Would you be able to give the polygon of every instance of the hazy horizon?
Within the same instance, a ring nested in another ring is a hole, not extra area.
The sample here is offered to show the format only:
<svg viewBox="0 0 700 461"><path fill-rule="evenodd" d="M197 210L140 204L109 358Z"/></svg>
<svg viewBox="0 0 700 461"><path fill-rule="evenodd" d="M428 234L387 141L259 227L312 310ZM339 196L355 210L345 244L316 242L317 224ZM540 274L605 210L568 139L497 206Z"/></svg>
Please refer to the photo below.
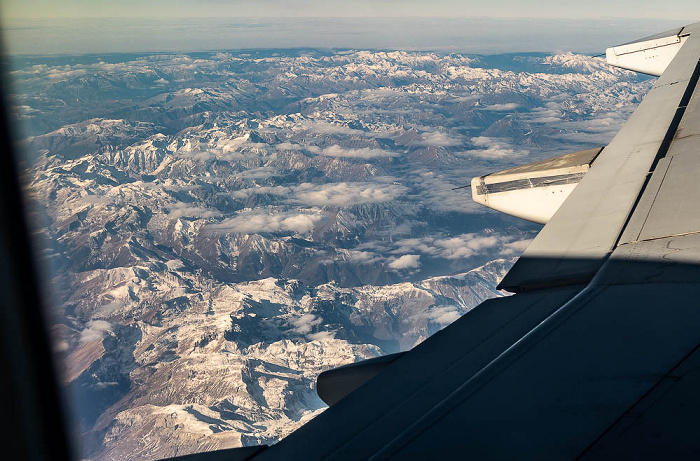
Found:
<svg viewBox="0 0 700 461"><path fill-rule="evenodd" d="M151 19L117 18L39 19L20 19L6 20L3 25L3 37L7 54L13 55L71 55L113 53L188 52L251 49L327 48L342 49L405 50L491 54L517 52L555 52L602 53L606 47L687 24L674 20L639 19L629 18L576 20L572 19L480 18L393 17L387 18L316 17L218 18L171 18Z"/></svg>

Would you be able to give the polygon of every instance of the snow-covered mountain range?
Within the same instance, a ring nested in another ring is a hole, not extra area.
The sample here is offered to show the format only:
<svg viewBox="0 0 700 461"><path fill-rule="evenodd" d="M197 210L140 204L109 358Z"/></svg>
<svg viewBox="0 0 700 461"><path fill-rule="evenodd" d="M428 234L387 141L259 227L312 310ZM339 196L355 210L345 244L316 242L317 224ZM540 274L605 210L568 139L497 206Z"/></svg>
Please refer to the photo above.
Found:
<svg viewBox="0 0 700 461"><path fill-rule="evenodd" d="M65 362L63 380L73 400L86 459L153 459L225 447L275 442L325 408L314 392L315 378L321 371L361 359L409 349L487 298L500 295L495 286L539 227L476 207L465 188L472 176L609 142L652 81L605 65L602 59L572 54L475 56L414 52L271 50L222 53L15 58L16 116L24 128L21 145L27 155L27 194L44 250L42 263L55 301L54 341Z"/></svg>

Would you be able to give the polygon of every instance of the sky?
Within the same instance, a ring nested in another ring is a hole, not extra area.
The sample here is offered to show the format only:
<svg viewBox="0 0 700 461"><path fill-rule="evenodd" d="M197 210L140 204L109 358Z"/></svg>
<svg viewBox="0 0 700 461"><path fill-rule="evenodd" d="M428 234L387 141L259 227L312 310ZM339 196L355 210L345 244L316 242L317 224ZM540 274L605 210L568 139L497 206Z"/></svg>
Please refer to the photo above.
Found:
<svg viewBox="0 0 700 461"><path fill-rule="evenodd" d="M124 52L184 52L260 48L344 48L417 50L472 53L541 52L569 51L598 54L608 46L622 43L700 20L700 3L696 0L649 0L589 1L553 0L529 1L515 0L466 1L448 0L293 0L148 0L3 0L1 6L3 40L6 51L13 55L30 54L78 54Z"/></svg>
<svg viewBox="0 0 700 461"><path fill-rule="evenodd" d="M538 1L512 0L351 0L192 0L4 0L2 4L3 14L7 19L24 18L53 18L124 17L136 18L153 17L312 17L446 17L545 18L583 19L618 18L677 19L700 19L700 3L696 0L542 0Z"/></svg>

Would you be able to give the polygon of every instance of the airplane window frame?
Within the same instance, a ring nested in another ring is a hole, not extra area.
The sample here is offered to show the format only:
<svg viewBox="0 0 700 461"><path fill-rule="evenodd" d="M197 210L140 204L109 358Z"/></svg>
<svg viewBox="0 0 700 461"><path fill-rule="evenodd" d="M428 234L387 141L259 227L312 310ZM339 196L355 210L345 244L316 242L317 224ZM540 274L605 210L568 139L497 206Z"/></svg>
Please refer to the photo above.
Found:
<svg viewBox="0 0 700 461"><path fill-rule="evenodd" d="M20 165L15 142L16 130L11 126L8 109L7 90L9 82L7 58L5 53L0 59L0 120L0 149L2 153L0 172L0 287L2 294L0 300L0 365L7 375L0 382L0 390L7 406L6 428L3 437L3 450L7 453L17 453L19 459L46 460L66 460L75 459L74 445L69 438L69 422L59 388L54 357L47 328L45 304L38 275L20 180Z"/></svg>

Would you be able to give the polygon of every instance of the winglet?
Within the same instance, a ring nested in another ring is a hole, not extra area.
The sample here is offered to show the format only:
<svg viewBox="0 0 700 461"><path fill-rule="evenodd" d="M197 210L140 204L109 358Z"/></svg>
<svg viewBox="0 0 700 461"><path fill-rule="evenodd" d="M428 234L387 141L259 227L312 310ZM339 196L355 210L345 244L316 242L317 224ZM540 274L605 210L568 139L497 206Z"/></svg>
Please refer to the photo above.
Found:
<svg viewBox="0 0 700 461"><path fill-rule="evenodd" d="M606 49L606 58L609 65L651 75L659 76L663 73L687 39L688 34L683 34L684 27L645 38L629 43Z"/></svg>

